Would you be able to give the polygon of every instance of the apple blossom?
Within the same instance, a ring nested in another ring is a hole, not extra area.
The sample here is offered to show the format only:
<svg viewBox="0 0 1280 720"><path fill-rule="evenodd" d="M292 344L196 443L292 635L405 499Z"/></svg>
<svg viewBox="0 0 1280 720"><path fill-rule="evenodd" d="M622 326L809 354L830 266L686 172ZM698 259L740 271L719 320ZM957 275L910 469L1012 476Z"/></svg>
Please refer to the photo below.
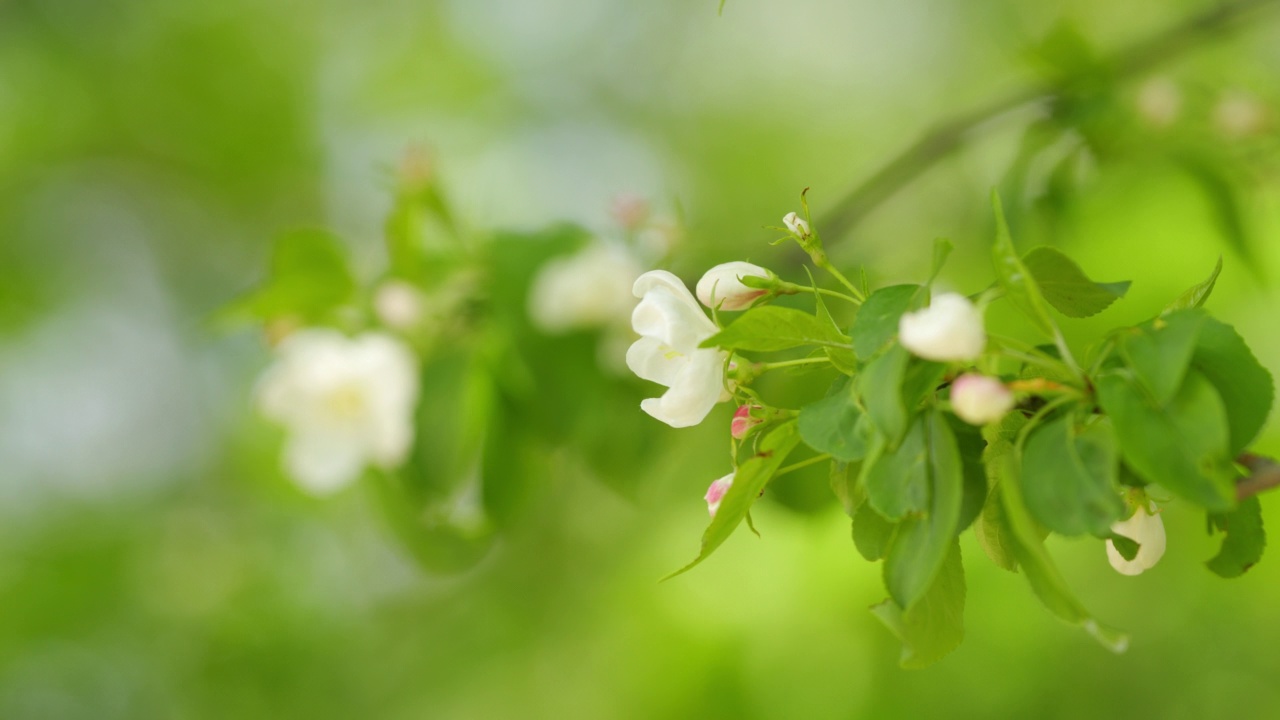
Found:
<svg viewBox="0 0 1280 720"><path fill-rule="evenodd" d="M712 482L705 495L705 499L707 503L709 515L714 518L722 500L729 490L733 483L734 477L734 473L730 473L723 477Z"/></svg>
<svg viewBox="0 0 1280 720"><path fill-rule="evenodd" d="M640 266L623 246L596 241L574 254L549 260L539 271L532 282L528 304L531 318L538 328L547 333L563 333L577 330L622 325L634 306L634 300L627 289L641 272Z"/></svg>
<svg viewBox="0 0 1280 720"><path fill-rule="evenodd" d="M783 217L783 223L790 232L802 238L808 237L811 233L811 229L808 223L805 219L801 218L795 212L791 212Z"/></svg>
<svg viewBox="0 0 1280 720"><path fill-rule="evenodd" d="M981 311L964 296L953 293L944 293L935 297L929 306L918 311L905 313L899 322L899 340L906 349L924 359L944 362L973 360L980 356L985 346L986 338Z"/></svg>
<svg viewBox="0 0 1280 720"><path fill-rule="evenodd" d="M415 328L422 323L425 314L426 300L422 292L407 281L392 279L381 284L374 293L373 302L374 310L380 322L387 327L401 331Z"/></svg>
<svg viewBox="0 0 1280 720"><path fill-rule="evenodd" d="M973 373L966 373L955 380L951 387L950 400L954 413L962 420L972 425L983 425L999 421L1014 407L1014 394L1000 381L989 376Z"/></svg>
<svg viewBox="0 0 1280 720"><path fill-rule="evenodd" d="M1164 554L1166 547L1166 535L1161 517L1153 506L1144 505L1137 508L1130 518L1115 523L1110 527L1113 533L1131 539L1139 544L1138 552L1132 560L1128 560L1123 557L1109 538L1106 543L1108 559L1114 569L1125 575L1137 575L1155 565Z"/></svg>
<svg viewBox="0 0 1280 720"><path fill-rule="evenodd" d="M760 405L742 405L737 408L731 422L731 436L735 439L741 440L745 438L752 428L760 424L762 420L750 416L752 410L760 409Z"/></svg>
<svg viewBox="0 0 1280 720"><path fill-rule="evenodd" d="M697 297L706 307L729 311L745 310L758 298L767 294L767 290L745 286L740 278L748 276L770 279L774 277L769 270L747 262L735 261L717 265L706 272L698 282L696 288Z"/></svg>
<svg viewBox="0 0 1280 720"><path fill-rule="evenodd" d="M626 365L640 378L659 383L670 388L662 397L646 399L640 404L643 411L673 427L689 427L702 421L724 394L724 367L728 353L712 348L700 348L699 344L718 331L679 278L667 271L655 270L643 274L634 282L633 293L641 300L632 313L632 326L641 337L627 350Z"/></svg>
<svg viewBox="0 0 1280 720"><path fill-rule="evenodd" d="M316 495L331 493L355 480L368 462L389 469L403 462L413 442L413 417L419 393L416 357L405 345L388 334L369 332L350 338L332 329L309 328L293 333L278 346L276 363L267 370L256 390L258 404L265 416L283 425L288 433L283 458L286 471L302 488Z"/></svg>

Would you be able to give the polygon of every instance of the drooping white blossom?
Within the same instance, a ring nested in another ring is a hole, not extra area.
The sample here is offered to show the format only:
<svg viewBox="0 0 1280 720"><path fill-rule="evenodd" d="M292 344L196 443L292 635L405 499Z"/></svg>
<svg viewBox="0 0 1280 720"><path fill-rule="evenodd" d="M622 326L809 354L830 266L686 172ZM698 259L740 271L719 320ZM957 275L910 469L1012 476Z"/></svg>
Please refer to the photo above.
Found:
<svg viewBox="0 0 1280 720"><path fill-rule="evenodd" d="M903 347L919 357L940 362L973 360L980 356L985 347L986 337L982 315L979 309L964 296L953 293L943 293L935 297L929 306L918 311L905 313L899 322L899 339Z"/></svg>
<svg viewBox="0 0 1280 720"><path fill-rule="evenodd" d="M538 328L545 332L554 334L619 325L625 326L626 319L634 306L634 299L629 290L642 268L624 247L596 240L572 255L551 259L539 270L532 282L528 304L531 319Z"/></svg>
<svg viewBox="0 0 1280 720"><path fill-rule="evenodd" d="M381 323L389 328L402 331L413 329L423 322L426 306L426 299L423 293L412 284L402 280L391 279L382 283L374 293L373 302L374 311Z"/></svg>
<svg viewBox="0 0 1280 720"><path fill-rule="evenodd" d="M724 497L732 486L734 478L734 474L732 472L712 482L707 491L704 498L707 503L709 515L714 518L719 507Z"/></svg>
<svg viewBox="0 0 1280 720"><path fill-rule="evenodd" d="M959 418L972 425L983 425L999 421L1012 409L1015 403L1013 393L1000 381L992 377L975 373L967 373L957 378L951 385L950 401L954 412Z"/></svg>
<svg viewBox="0 0 1280 720"><path fill-rule="evenodd" d="M264 374L255 392L263 414L285 427L287 435L283 458L285 471L304 489L316 495L330 494L357 479L367 463L390 469L402 463L410 450L414 433L413 418L420 390L416 358L409 348L389 334L370 332L349 338L334 330L311 328L292 333L276 349L276 361Z"/></svg>
<svg viewBox="0 0 1280 720"><path fill-rule="evenodd" d="M1155 565L1164 554L1166 547L1166 536L1162 519L1153 506L1139 506L1131 518L1114 523L1110 528L1113 533L1131 539L1139 544L1139 549L1133 560L1125 560L1109 538L1106 542L1106 546L1108 559L1113 568L1123 574L1133 576L1141 573Z"/></svg>
<svg viewBox="0 0 1280 720"><path fill-rule="evenodd" d="M639 377L665 386L669 389L659 398L645 399L641 404L642 411L673 427L687 427L700 423L723 396L726 352L712 348L698 348L701 342L716 333L717 329L679 278L667 271L655 270L641 275L635 282L633 291L641 300L632 313L632 328L641 336L627 351L627 366Z"/></svg>
<svg viewBox="0 0 1280 720"><path fill-rule="evenodd" d="M749 287L742 282L740 278L750 276L768 279L774 277L770 271L754 264L741 261L734 261L714 266L701 277L696 286L696 294L700 302L709 308L715 308L728 311L736 311L746 309L758 298L766 294L767 290Z"/></svg>
<svg viewBox="0 0 1280 720"><path fill-rule="evenodd" d="M794 212L789 212L783 219L784 226L792 233L800 237L805 238L811 234L811 229L807 221Z"/></svg>

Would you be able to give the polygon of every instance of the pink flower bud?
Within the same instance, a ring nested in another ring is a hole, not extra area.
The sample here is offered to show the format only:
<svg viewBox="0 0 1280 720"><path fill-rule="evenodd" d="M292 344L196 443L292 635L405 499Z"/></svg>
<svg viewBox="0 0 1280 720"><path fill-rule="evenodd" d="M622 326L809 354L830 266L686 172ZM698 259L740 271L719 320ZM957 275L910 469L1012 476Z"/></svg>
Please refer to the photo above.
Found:
<svg viewBox="0 0 1280 720"><path fill-rule="evenodd" d="M997 379L988 376L972 373L966 373L953 382L950 395L952 408L956 415L967 423L974 425L984 425L998 421L1014 407L1014 397L1011 391Z"/></svg>
<svg viewBox="0 0 1280 720"><path fill-rule="evenodd" d="M761 407L757 405L742 405L737 408L733 417L731 424L731 435L734 439L743 440L753 428L763 422L756 418L751 417L750 412Z"/></svg>
<svg viewBox="0 0 1280 720"><path fill-rule="evenodd" d="M705 499L707 503L710 516L714 518L722 500L733 484L734 472L714 481L709 487L705 495Z"/></svg>

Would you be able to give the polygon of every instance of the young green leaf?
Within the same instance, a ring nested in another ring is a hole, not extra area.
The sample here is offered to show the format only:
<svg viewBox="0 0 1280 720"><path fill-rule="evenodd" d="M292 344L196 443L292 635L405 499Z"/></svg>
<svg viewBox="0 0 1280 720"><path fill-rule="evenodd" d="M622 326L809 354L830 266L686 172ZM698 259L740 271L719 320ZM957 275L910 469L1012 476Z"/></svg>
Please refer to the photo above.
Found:
<svg viewBox="0 0 1280 720"><path fill-rule="evenodd" d="M853 339L854 353L862 360L869 360L879 352L897 335L901 316L911 308L913 302L922 289L920 285L897 285L878 289L869 296L859 309L850 332Z"/></svg>
<svg viewBox="0 0 1280 720"><path fill-rule="evenodd" d="M1111 417L1124 461L1145 481L1157 483L1188 500L1214 512L1227 512L1235 506L1234 471L1230 451L1227 413L1217 392L1198 370L1190 370L1175 396L1165 406L1155 406L1136 382L1118 373L1105 375L1098 379L1098 396L1102 408Z"/></svg>
<svg viewBox="0 0 1280 720"><path fill-rule="evenodd" d="M732 533L746 517L751 507L785 460L801 441L795 422L790 421L777 426L760 440L757 454L741 464L734 476L733 484L723 498L717 512L703 536L699 555L692 562L668 576L665 580L687 572L711 555Z"/></svg>
<svg viewBox="0 0 1280 720"><path fill-rule="evenodd" d="M1180 310L1197 308L1201 307L1211 294L1215 287L1218 278L1223 266L1223 261L1220 255L1212 272L1206 280L1191 287L1181 295L1163 311L1161 315Z"/></svg>
<svg viewBox="0 0 1280 720"><path fill-rule="evenodd" d="M1100 283L1090 280L1077 264L1058 250L1047 247L1037 247L1028 252L1022 259L1024 265L1034 278L1046 301L1064 315L1074 318L1090 317L1106 309L1116 300L1126 294L1130 286L1130 282Z"/></svg>
<svg viewBox="0 0 1280 720"><path fill-rule="evenodd" d="M1006 516L1000 489L998 484L991 488L975 526L975 535L981 547L994 564L1003 569L1017 573L1016 542Z"/></svg>
<svg viewBox="0 0 1280 720"><path fill-rule="evenodd" d="M1112 544L1120 555L1124 560L1131 561L1135 559L1141 547L1139 543L1132 539L1122 535L1111 533L1106 537Z"/></svg>
<svg viewBox="0 0 1280 720"><path fill-rule="evenodd" d="M1113 522L1121 518L1126 510L1117 486L1118 457L1110 424L1098 421L1081 431L1076 428L1074 418L1068 415L1049 422L1035 429L1026 441L1022 457L1022 491L1028 510L1037 521L1052 531L1068 536L1086 534L1105 535Z"/></svg>
<svg viewBox="0 0 1280 720"><path fill-rule="evenodd" d="M854 380L855 388L867 414L884 435L890 448L897 445L907 428L908 412L903 400L903 387L910 354L899 345L895 345L872 361Z"/></svg>
<svg viewBox="0 0 1280 720"><path fill-rule="evenodd" d="M960 645L964 638L963 616L966 588L959 544L953 541L940 570L928 590L914 607L905 611L890 598L871 608L872 613L904 643L900 663L903 668L914 669L926 667L941 659Z"/></svg>
<svg viewBox="0 0 1280 720"><path fill-rule="evenodd" d="M830 324L822 321L814 315L795 309L770 305L749 309L726 328L701 343L702 348L717 347L740 350L765 352L783 350L805 345L834 346L847 346L851 341Z"/></svg>
<svg viewBox="0 0 1280 720"><path fill-rule="evenodd" d="M930 451L926 416L917 416L897 449L886 449L867 465L862 482L869 504L884 517L894 521L901 520L909 514L921 514L928 511L930 495L930 472L929 461Z"/></svg>
<svg viewBox="0 0 1280 720"><path fill-rule="evenodd" d="M884 558L897 524L885 518L873 509L869 503L863 503L855 512L852 523L852 536L856 549L867 560L873 562Z"/></svg>
<svg viewBox="0 0 1280 720"><path fill-rule="evenodd" d="M1198 337L1191 363L1215 387L1222 399L1226 410L1230 433L1228 456L1236 456L1252 442L1267 420L1274 399L1274 385L1271 375L1254 356L1240 335L1231 326L1211 318L1206 318Z"/></svg>
<svg viewBox="0 0 1280 720"><path fill-rule="evenodd" d="M953 415L947 413L945 417L956 439L957 447L961 458L964 483L964 495L958 528L960 532L972 525L982 511L987 498L988 490L986 474L983 458L986 443L979 428L965 423Z"/></svg>
<svg viewBox="0 0 1280 720"><path fill-rule="evenodd" d="M933 281L937 278L954 247L952 242L946 238L937 238L934 240L932 264L927 285L932 285Z"/></svg>
<svg viewBox="0 0 1280 720"><path fill-rule="evenodd" d="M861 409L857 405L846 383L840 383L836 390L823 399L802 407L798 419L798 427L801 438L812 448L821 453L828 453L838 460L845 462L859 461L866 455L868 439L873 430Z"/></svg>
<svg viewBox="0 0 1280 720"><path fill-rule="evenodd" d="M1256 496L1251 496L1240 503L1239 507L1229 513L1209 515L1211 526L1226 533L1218 554L1206 563L1211 571L1224 578L1239 577L1261 559L1266 543L1266 538L1260 504Z"/></svg>
<svg viewBox="0 0 1280 720"><path fill-rule="evenodd" d="M938 574L957 533L963 501L962 465L953 435L941 413L935 410L927 414L925 427L930 497L927 517L910 517L899 524L886 557L884 567L884 580L891 597L900 607L909 612L931 586Z"/></svg>
<svg viewBox="0 0 1280 720"><path fill-rule="evenodd" d="M1199 310L1184 310L1165 315L1119 336L1119 348L1127 363L1142 384L1159 404L1167 403L1178 389L1188 368L1205 315Z"/></svg>
<svg viewBox="0 0 1280 720"><path fill-rule="evenodd" d="M827 356L837 370L848 376L855 375L857 368L857 359L853 350L843 347L826 346L824 349ZM826 306L821 294L817 292L817 286L810 275L811 284L815 301L815 315L819 322L829 326L830 330L836 334L842 335L839 327Z"/></svg>
<svg viewBox="0 0 1280 720"><path fill-rule="evenodd" d="M337 307L350 301L356 290L356 281L349 267L345 249L337 236L327 230L305 229L286 233L277 239L272 255L270 275L263 287L234 302L219 314L221 321L231 323L262 320L291 315L310 322L319 321Z"/></svg>
<svg viewBox="0 0 1280 720"><path fill-rule="evenodd" d="M1050 336L1056 336L1057 330L1048 312L1047 305L1034 277L1017 255L998 194L993 191L992 201L996 224L996 237L992 249L994 265L999 285L1004 289L1007 298L1018 308L1042 331Z"/></svg>
<svg viewBox="0 0 1280 720"><path fill-rule="evenodd" d="M1065 622L1082 627L1105 647L1118 654L1128 648L1128 639L1125 634L1099 623L1074 597L1045 548L1039 530L1027 510L1021 494L1020 464L1017 451L1010 436L1026 420L1012 414L1002 425L992 427L984 432L988 437L987 467L993 483L999 487L1004 511L1003 523L1010 531L1000 539L1006 541L1036 595L1051 612Z"/></svg>

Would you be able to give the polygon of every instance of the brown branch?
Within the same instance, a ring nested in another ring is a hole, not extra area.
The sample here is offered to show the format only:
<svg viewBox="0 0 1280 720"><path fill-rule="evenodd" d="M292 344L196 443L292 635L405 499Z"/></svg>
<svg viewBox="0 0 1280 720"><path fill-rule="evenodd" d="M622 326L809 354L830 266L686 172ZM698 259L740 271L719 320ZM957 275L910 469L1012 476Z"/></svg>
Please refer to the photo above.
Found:
<svg viewBox="0 0 1280 720"><path fill-rule="evenodd" d="M927 170L960 148L986 125L1013 111L1062 99L1074 90L1082 78L1070 77L1053 82L1035 83L977 109L942 122L890 160L850 191L819 219L818 226L827 238L840 238L873 210ZM1203 40L1243 24L1252 11L1273 4L1276 0L1231 0L1217 5L1165 30L1148 37L1114 53L1102 63L1116 80L1142 73L1180 54Z"/></svg>
<svg viewBox="0 0 1280 720"><path fill-rule="evenodd" d="M1237 499L1241 501L1265 491L1280 487L1280 463L1272 458L1252 453L1245 453L1237 458L1237 462L1249 470L1250 474L1238 481L1236 489Z"/></svg>

